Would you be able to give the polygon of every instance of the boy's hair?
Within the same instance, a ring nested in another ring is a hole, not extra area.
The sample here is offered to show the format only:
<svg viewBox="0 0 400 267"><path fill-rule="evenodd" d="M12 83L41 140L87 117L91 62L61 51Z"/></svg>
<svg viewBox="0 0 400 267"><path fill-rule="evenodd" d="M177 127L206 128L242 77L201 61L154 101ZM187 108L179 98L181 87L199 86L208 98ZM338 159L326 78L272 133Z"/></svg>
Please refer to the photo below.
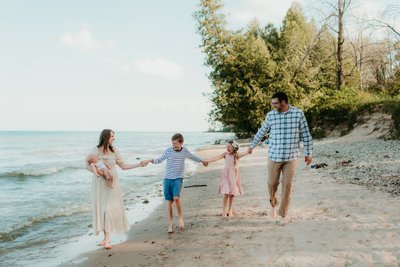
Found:
<svg viewBox="0 0 400 267"><path fill-rule="evenodd" d="M276 92L272 95L271 99L278 98L279 102L283 102L281 101L285 100L285 103L288 104L288 96L283 92Z"/></svg>
<svg viewBox="0 0 400 267"><path fill-rule="evenodd" d="M176 133L172 136L171 141L175 141L175 140L179 142L179 143L183 143L184 141L183 135L179 133Z"/></svg>

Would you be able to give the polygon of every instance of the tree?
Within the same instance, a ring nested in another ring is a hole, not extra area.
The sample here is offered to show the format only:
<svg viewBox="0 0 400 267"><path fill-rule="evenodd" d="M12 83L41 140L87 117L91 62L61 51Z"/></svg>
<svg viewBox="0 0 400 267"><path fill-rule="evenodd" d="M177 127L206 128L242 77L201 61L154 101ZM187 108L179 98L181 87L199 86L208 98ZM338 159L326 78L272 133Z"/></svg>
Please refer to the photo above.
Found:
<svg viewBox="0 0 400 267"><path fill-rule="evenodd" d="M260 36L257 23L252 23L247 30L236 32L227 31L224 27L225 23L223 16L219 13L222 6L221 2L217 0L204 0L199 3L201 8L194 14L198 24L198 31L202 38L201 46L206 56L205 65L211 68L209 76L213 89L210 98L214 106L210 114L210 118L232 128L238 137L248 136L256 132L270 106L269 100L273 90L270 86L274 72L274 62L264 41Z"/></svg>
<svg viewBox="0 0 400 267"><path fill-rule="evenodd" d="M292 103L303 108L311 105L313 93L319 90L320 84L318 77L320 69L320 64L312 60L315 48L319 41L320 34L312 23L308 22L299 4L293 4L289 9L283 21L283 25L279 34L278 42L275 42L274 38L267 39L266 42L272 40L272 44L276 46L274 50L276 55L272 56L276 61L277 67L273 86L278 90L285 91L290 97ZM275 37L275 35L265 35L268 37Z"/></svg>

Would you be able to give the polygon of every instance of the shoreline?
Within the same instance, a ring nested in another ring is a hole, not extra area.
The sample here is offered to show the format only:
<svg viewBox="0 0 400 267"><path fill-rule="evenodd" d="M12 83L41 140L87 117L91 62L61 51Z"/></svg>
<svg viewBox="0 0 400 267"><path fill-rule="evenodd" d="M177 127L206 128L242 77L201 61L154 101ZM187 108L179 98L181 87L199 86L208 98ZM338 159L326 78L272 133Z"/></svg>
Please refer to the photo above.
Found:
<svg viewBox="0 0 400 267"><path fill-rule="evenodd" d="M217 184L223 160L211 164L206 168L201 166L191 178L185 179L184 186L203 184L208 186L182 188L182 199L186 229L182 232L176 230L174 234L167 234L167 220L165 204L160 205L144 220L137 224L129 231L127 241L114 245L112 250L99 249L83 254L71 261L66 262L59 266L186 266L190 264L197 266L343 266L351 265L362 266L378 265L397 266L400 262L400 215L397 210L399 197L377 190L371 190L364 186L335 181L341 174L342 169L331 163L328 169L318 169L307 167L300 159L293 185L292 202L289 209L289 224L283 227L276 225L274 219L270 217L270 209L266 188L266 147L257 147L252 154L243 158L239 163L244 195L236 198L234 204L235 217L227 219L221 218L222 197L217 195ZM312 164L330 159L330 150L338 145L350 146L344 138L315 141L316 155ZM225 146L214 146L211 150L200 149L196 154L205 158L224 152ZM354 161L354 169L360 165ZM175 214L174 223L176 228L177 222Z"/></svg>

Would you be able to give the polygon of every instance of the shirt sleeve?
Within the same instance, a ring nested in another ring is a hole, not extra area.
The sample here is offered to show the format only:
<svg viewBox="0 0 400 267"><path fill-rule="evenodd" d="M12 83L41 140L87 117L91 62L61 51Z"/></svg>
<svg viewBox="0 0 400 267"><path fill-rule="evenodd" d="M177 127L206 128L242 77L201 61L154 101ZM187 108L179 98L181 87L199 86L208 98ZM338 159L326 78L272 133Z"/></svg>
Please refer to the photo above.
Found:
<svg viewBox="0 0 400 267"><path fill-rule="evenodd" d="M167 150L165 150L163 154L158 158L157 159L153 159L153 164L158 164L162 162L166 159L167 159L169 150L168 148Z"/></svg>
<svg viewBox="0 0 400 267"><path fill-rule="evenodd" d="M304 145L305 150L304 153L305 156L312 156L313 148L313 144L312 137L309 130L308 124L303 112L301 112L300 125L300 129L301 139Z"/></svg>
<svg viewBox="0 0 400 267"><path fill-rule="evenodd" d="M265 135L265 134L270 132L270 125L269 114L267 114L265 120L262 125L259 129L252 142L250 145L250 148L253 148L257 146L261 140Z"/></svg>
<svg viewBox="0 0 400 267"><path fill-rule="evenodd" d="M188 150L187 151L187 157L192 160L198 162L202 162L202 159L201 159L197 156L193 154Z"/></svg>
<svg viewBox="0 0 400 267"><path fill-rule="evenodd" d="M114 148L115 158L117 164L119 165L120 163L124 163L124 161L118 149Z"/></svg>

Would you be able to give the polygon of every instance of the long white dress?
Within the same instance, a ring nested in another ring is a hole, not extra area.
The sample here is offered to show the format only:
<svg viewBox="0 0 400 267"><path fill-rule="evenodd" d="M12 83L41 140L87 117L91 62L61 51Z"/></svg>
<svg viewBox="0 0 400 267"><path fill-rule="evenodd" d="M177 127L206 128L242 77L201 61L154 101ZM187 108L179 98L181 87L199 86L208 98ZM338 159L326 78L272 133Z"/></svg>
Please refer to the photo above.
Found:
<svg viewBox="0 0 400 267"><path fill-rule="evenodd" d="M108 187L106 179L103 177L98 177L93 174L92 181L92 200L93 222L93 230L96 235L103 231L120 234L128 231L130 228L125 212L123 204L123 193L120 184L117 171L116 172L117 161L123 161L118 151L114 148L115 153L110 152L105 156L101 148L99 150L96 146L92 153L98 155L99 159L106 163L109 168L110 166L110 172L113 177L113 189Z"/></svg>

